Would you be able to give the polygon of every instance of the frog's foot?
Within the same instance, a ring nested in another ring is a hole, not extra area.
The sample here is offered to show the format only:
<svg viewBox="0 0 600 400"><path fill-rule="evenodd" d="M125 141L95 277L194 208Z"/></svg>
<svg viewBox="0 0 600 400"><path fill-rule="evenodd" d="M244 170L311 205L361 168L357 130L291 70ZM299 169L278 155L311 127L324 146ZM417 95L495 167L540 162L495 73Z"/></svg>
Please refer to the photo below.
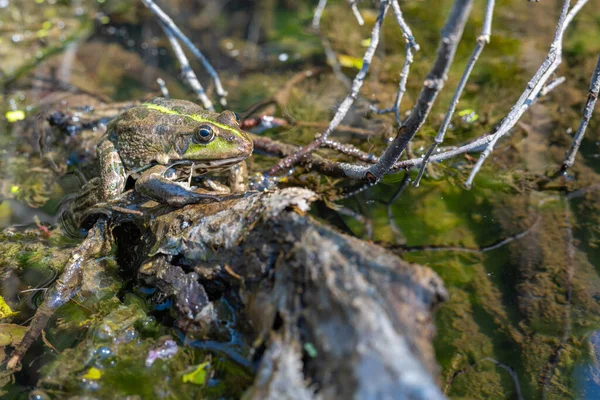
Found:
<svg viewBox="0 0 600 400"><path fill-rule="evenodd" d="M245 192L249 190L248 177L248 170L246 162L242 160L242 162L230 168L228 178L228 184L231 192L237 193L241 193Z"/></svg>
<svg viewBox="0 0 600 400"><path fill-rule="evenodd" d="M52 289L37 310L28 329L19 345L15 348L7 364L7 368L11 370L16 368L29 348L33 344L47 324L50 318L59 307L67 303L81 288L83 268L86 264L86 260L106 254L110 251L112 244L112 239L106 225L106 219L100 219L89 232L87 238L73 251L65 268Z"/></svg>
<svg viewBox="0 0 600 400"><path fill-rule="evenodd" d="M191 190L188 184L184 182L176 182L169 179L165 176L169 169L168 167L161 165L157 165L144 172L136 182L135 187L136 191L145 196L156 201L173 206L178 207L184 206L190 204L201 203L222 200L219 196L209 193L202 193Z"/></svg>

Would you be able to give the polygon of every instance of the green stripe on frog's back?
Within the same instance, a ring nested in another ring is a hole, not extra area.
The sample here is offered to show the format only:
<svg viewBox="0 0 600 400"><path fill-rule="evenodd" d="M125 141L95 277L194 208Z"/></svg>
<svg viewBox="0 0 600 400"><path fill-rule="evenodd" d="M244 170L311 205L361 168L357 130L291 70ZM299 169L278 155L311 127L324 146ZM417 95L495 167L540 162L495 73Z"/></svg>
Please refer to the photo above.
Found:
<svg viewBox="0 0 600 400"><path fill-rule="evenodd" d="M160 112L165 114L176 115L190 118L196 121L201 122L208 123L220 128L221 129L226 130L239 136L239 131L227 125L218 122L213 119L203 117L197 114L187 114L181 113L163 106L158 105L149 103L143 103L142 106L146 107L146 108Z"/></svg>

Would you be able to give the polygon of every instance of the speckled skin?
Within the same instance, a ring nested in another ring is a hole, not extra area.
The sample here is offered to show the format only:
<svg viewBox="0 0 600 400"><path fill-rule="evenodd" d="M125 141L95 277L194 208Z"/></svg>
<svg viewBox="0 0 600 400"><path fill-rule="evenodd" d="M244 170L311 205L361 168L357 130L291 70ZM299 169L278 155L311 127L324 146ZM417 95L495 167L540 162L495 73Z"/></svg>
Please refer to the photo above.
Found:
<svg viewBox="0 0 600 400"><path fill-rule="evenodd" d="M106 134L98 144L97 151L100 168L100 200L105 201L115 198L123 192L127 177L136 172L142 172L136 183L136 190L160 202L176 205L188 204L213 196L192 192L180 183L169 180L163 175L174 162L192 162L198 167L205 170L220 169L234 165L242 161L252 153L253 145L249 135L240 129L235 114L230 111L225 111L220 114L205 110L190 101L155 98L148 102L127 111L109 123ZM198 133L199 129L208 127L212 130L213 139L204 143Z"/></svg>

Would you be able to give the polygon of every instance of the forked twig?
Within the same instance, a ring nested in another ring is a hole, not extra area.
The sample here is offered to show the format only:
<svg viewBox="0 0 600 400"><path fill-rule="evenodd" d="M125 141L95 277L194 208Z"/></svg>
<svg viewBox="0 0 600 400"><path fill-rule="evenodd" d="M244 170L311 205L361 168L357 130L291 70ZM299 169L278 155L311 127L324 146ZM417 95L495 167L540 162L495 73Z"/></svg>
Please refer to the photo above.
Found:
<svg viewBox="0 0 600 400"><path fill-rule="evenodd" d="M395 113L396 121L399 125L401 124L400 109L401 102L405 92L406 92L406 85L408 77L410 71L410 67L414 60L413 52L419 51L420 47L416 42L411 30L407 23L405 21L401 10L397 0L392 0L392 7L398 24L406 41L405 52L405 60L401 70L398 88L394 104L392 107L380 110L371 105L372 110L378 114Z"/></svg>
<svg viewBox="0 0 600 400"><path fill-rule="evenodd" d="M369 167L350 165L346 165L346 173L349 178L377 182L393 167L416 133L424 123L433 105L447 78L447 74L453 60L472 6L473 0L456 0L445 25L443 29L436 59L425 81L420 95L409 117L399 128L396 136L377 163Z"/></svg>
<svg viewBox="0 0 600 400"><path fill-rule="evenodd" d="M491 29L495 0L488 0L486 6L485 17L482 30L476 41L476 45L466 66L453 97L447 112L433 143L426 153L413 186L418 187L421 179L424 173L429 159L438 146L443 142L445 134L448 128L461 96L464 89L477 60L482 52L486 44L490 43Z"/></svg>
<svg viewBox="0 0 600 400"><path fill-rule="evenodd" d="M368 47L363 57L363 63L361 68L355 77L352 83L350 92L343 101L332 119L327 129L315 140L295 153L281 160L265 174L272 175L283 169L287 169L296 164L304 157L321 147L328 137L343 120L356 99L368 72L377 47L379 43L380 33L384 18L389 8L390 4L389 0L382 0L380 10L371 33L371 39Z"/></svg>
<svg viewBox="0 0 600 400"><path fill-rule="evenodd" d="M168 15L152 0L141 0L160 21L163 24L168 27L168 28L176 38L182 42L202 64L205 69L211 77L215 86L215 90L221 101L221 105L226 105L226 99L227 93L224 89L217 73L206 57L178 27Z"/></svg>
<svg viewBox="0 0 600 400"><path fill-rule="evenodd" d="M525 90L510 111L496 131L492 136L490 141L473 168L465 184L467 188L471 187L474 179L485 161L492 152L498 140L507 134L533 102L542 88L550 77L555 71L562 61L562 43L565 30L569 25L573 18L589 0L580 0L569 10L570 4L570 0L564 0L557 26L554 39L550 46L547 57L527 85Z"/></svg>

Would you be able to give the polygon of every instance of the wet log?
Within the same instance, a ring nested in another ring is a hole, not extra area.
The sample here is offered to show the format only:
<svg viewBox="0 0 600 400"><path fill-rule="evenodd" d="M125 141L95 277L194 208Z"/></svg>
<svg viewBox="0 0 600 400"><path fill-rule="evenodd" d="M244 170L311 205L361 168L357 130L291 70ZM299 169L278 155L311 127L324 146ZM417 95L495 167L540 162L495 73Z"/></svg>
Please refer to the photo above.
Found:
<svg viewBox="0 0 600 400"><path fill-rule="evenodd" d="M139 207L135 199L118 209L136 209L133 213L120 213L111 215L118 226L114 232L124 257L141 266L139 276L175 299L179 327L192 336L213 342L221 340L218 313L213 303L227 291L235 291L241 313L250 329L241 329L251 350L239 359L254 361L256 376L254 384L246 393L247 399L351 399L443 399L438 386L438 371L432 346L434 331L432 311L447 296L441 279L428 268L406 262L379 246L339 233L306 215L315 196L310 190L290 188L267 193L254 193L229 198L217 203L197 204L174 210L150 203ZM132 237L141 237L139 243L131 244Z"/></svg>

